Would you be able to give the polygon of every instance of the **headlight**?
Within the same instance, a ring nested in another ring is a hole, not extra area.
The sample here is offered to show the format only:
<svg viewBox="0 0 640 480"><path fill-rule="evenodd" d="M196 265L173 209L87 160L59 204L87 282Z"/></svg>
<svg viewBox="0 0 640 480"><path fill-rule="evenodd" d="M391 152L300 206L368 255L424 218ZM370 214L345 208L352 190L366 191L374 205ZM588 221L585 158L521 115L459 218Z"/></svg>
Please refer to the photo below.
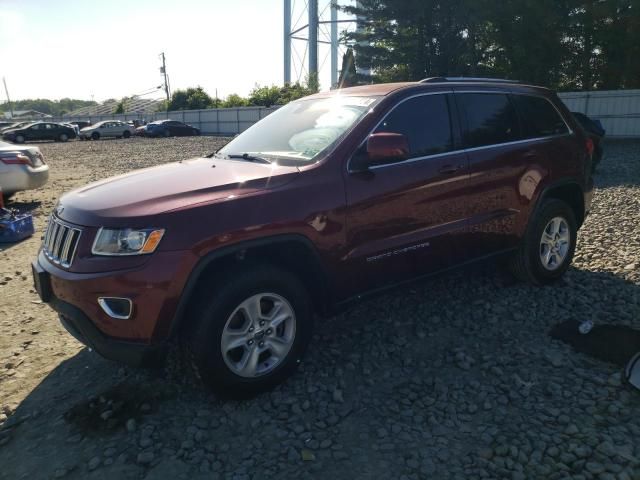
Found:
<svg viewBox="0 0 640 480"><path fill-rule="evenodd" d="M149 254L155 251L163 236L165 231L164 229L113 229L101 228L96 236L92 249L92 253L96 255L116 256L121 255L136 255Z"/></svg>

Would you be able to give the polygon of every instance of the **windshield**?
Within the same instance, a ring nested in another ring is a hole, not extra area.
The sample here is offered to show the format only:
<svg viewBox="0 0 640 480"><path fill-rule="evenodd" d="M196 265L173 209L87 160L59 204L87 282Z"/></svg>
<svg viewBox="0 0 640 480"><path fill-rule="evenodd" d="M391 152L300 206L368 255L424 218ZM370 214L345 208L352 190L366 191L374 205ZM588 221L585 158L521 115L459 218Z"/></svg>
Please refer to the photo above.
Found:
<svg viewBox="0 0 640 480"><path fill-rule="evenodd" d="M301 100L287 104L254 125L233 140L218 152L216 156L254 155L275 160L285 160L279 163L307 164L313 163L318 156L329 148L367 113L379 97L337 96L328 98Z"/></svg>

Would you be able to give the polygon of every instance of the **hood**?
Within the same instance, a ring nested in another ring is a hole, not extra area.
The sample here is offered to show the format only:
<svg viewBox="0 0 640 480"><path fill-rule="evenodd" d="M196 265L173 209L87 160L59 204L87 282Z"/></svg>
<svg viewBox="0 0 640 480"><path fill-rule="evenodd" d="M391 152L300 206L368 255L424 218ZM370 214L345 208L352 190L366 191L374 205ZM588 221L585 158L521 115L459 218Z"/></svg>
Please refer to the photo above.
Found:
<svg viewBox="0 0 640 480"><path fill-rule="evenodd" d="M17 129L11 129L2 131L3 134L13 134L18 133L23 129L19 128Z"/></svg>
<svg viewBox="0 0 640 480"><path fill-rule="evenodd" d="M299 173L298 168L210 158L197 158L141 170L93 183L63 195L56 210L62 219L75 224L89 226L139 226L140 217L146 217L184 208L198 204L229 200L260 191L279 187L296 178Z"/></svg>
<svg viewBox="0 0 640 480"><path fill-rule="evenodd" d="M80 131L88 131L93 130L98 127L94 125L90 126L87 126L80 129Z"/></svg>

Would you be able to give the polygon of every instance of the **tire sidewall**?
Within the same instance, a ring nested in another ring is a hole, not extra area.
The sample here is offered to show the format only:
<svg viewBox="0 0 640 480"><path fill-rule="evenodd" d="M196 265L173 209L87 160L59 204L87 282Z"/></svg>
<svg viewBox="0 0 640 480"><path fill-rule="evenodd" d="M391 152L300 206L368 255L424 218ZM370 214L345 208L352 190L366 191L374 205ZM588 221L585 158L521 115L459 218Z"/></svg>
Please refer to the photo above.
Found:
<svg viewBox="0 0 640 480"><path fill-rule="evenodd" d="M570 206L559 200L547 200L536 216L531 229L528 235L528 259L532 273L541 283L546 283L551 282L561 277L567 270L570 266L575 252L577 239L577 224L574 213ZM555 217L561 217L565 219L569 227L570 232L570 246L563 263L560 267L554 270L548 270L543 265L539 253L541 240L543 232L550 220Z"/></svg>
<svg viewBox="0 0 640 480"><path fill-rule="evenodd" d="M91 138L94 140L98 140L100 138L100 134L98 132L94 132L91 134Z"/></svg>
<svg viewBox="0 0 640 480"><path fill-rule="evenodd" d="M25 140L25 137L22 135L17 135L15 138L16 143L23 144Z"/></svg>
<svg viewBox="0 0 640 480"><path fill-rule="evenodd" d="M63 133L59 136L60 141L65 142L68 140L68 135Z"/></svg>
<svg viewBox="0 0 640 480"><path fill-rule="evenodd" d="M123 138L128 139L131 135L132 134L128 131L125 131L123 134Z"/></svg>
<svg viewBox="0 0 640 480"><path fill-rule="evenodd" d="M280 383L294 372L302 357L310 340L313 320L308 295L294 276L286 274L266 276L259 274L246 277L246 281L236 283L232 288L225 289L209 301L202 313L199 327L195 332L200 342L206 341L210 348L192 348L192 353L202 380L218 392L226 396L245 397L267 390ZM254 378L241 377L231 371L224 360L221 348L221 337L228 318L243 301L257 293L275 293L286 299L294 310L296 321L296 332L294 342L286 359L268 374Z"/></svg>

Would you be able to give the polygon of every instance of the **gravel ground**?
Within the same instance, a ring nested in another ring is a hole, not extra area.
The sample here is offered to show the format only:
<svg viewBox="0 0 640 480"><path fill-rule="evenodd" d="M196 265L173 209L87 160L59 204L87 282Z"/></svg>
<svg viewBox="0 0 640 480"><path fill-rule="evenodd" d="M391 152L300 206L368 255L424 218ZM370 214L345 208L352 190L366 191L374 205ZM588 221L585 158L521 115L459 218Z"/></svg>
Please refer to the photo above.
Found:
<svg viewBox="0 0 640 480"><path fill-rule="evenodd" d="M31 288L28 263L39 247L36 237L0 252L0 425L0 479L49 478L248 479L279 478L524 479L640 479L640 393L622 384L619 367L575 352L547 334L552 327L567 320L584 320L640 328L640 142L610 142L596 178L598 187L592 213L581 231L575 263L561 283L539 289L512 282L498 267L483 265L444 276L362 303L342 315L320 321L301 372L272 392L244 402L223 401L199 389L166 379L158 372L121 367L85 350L59 326L55 313L39 301ZM61 191L110 175L213 150L224 139L202 138L146 140L142 139L40 145L52 169L52 180L46 188L17 195L17 206L33 209L39 229Z"/></svg>

